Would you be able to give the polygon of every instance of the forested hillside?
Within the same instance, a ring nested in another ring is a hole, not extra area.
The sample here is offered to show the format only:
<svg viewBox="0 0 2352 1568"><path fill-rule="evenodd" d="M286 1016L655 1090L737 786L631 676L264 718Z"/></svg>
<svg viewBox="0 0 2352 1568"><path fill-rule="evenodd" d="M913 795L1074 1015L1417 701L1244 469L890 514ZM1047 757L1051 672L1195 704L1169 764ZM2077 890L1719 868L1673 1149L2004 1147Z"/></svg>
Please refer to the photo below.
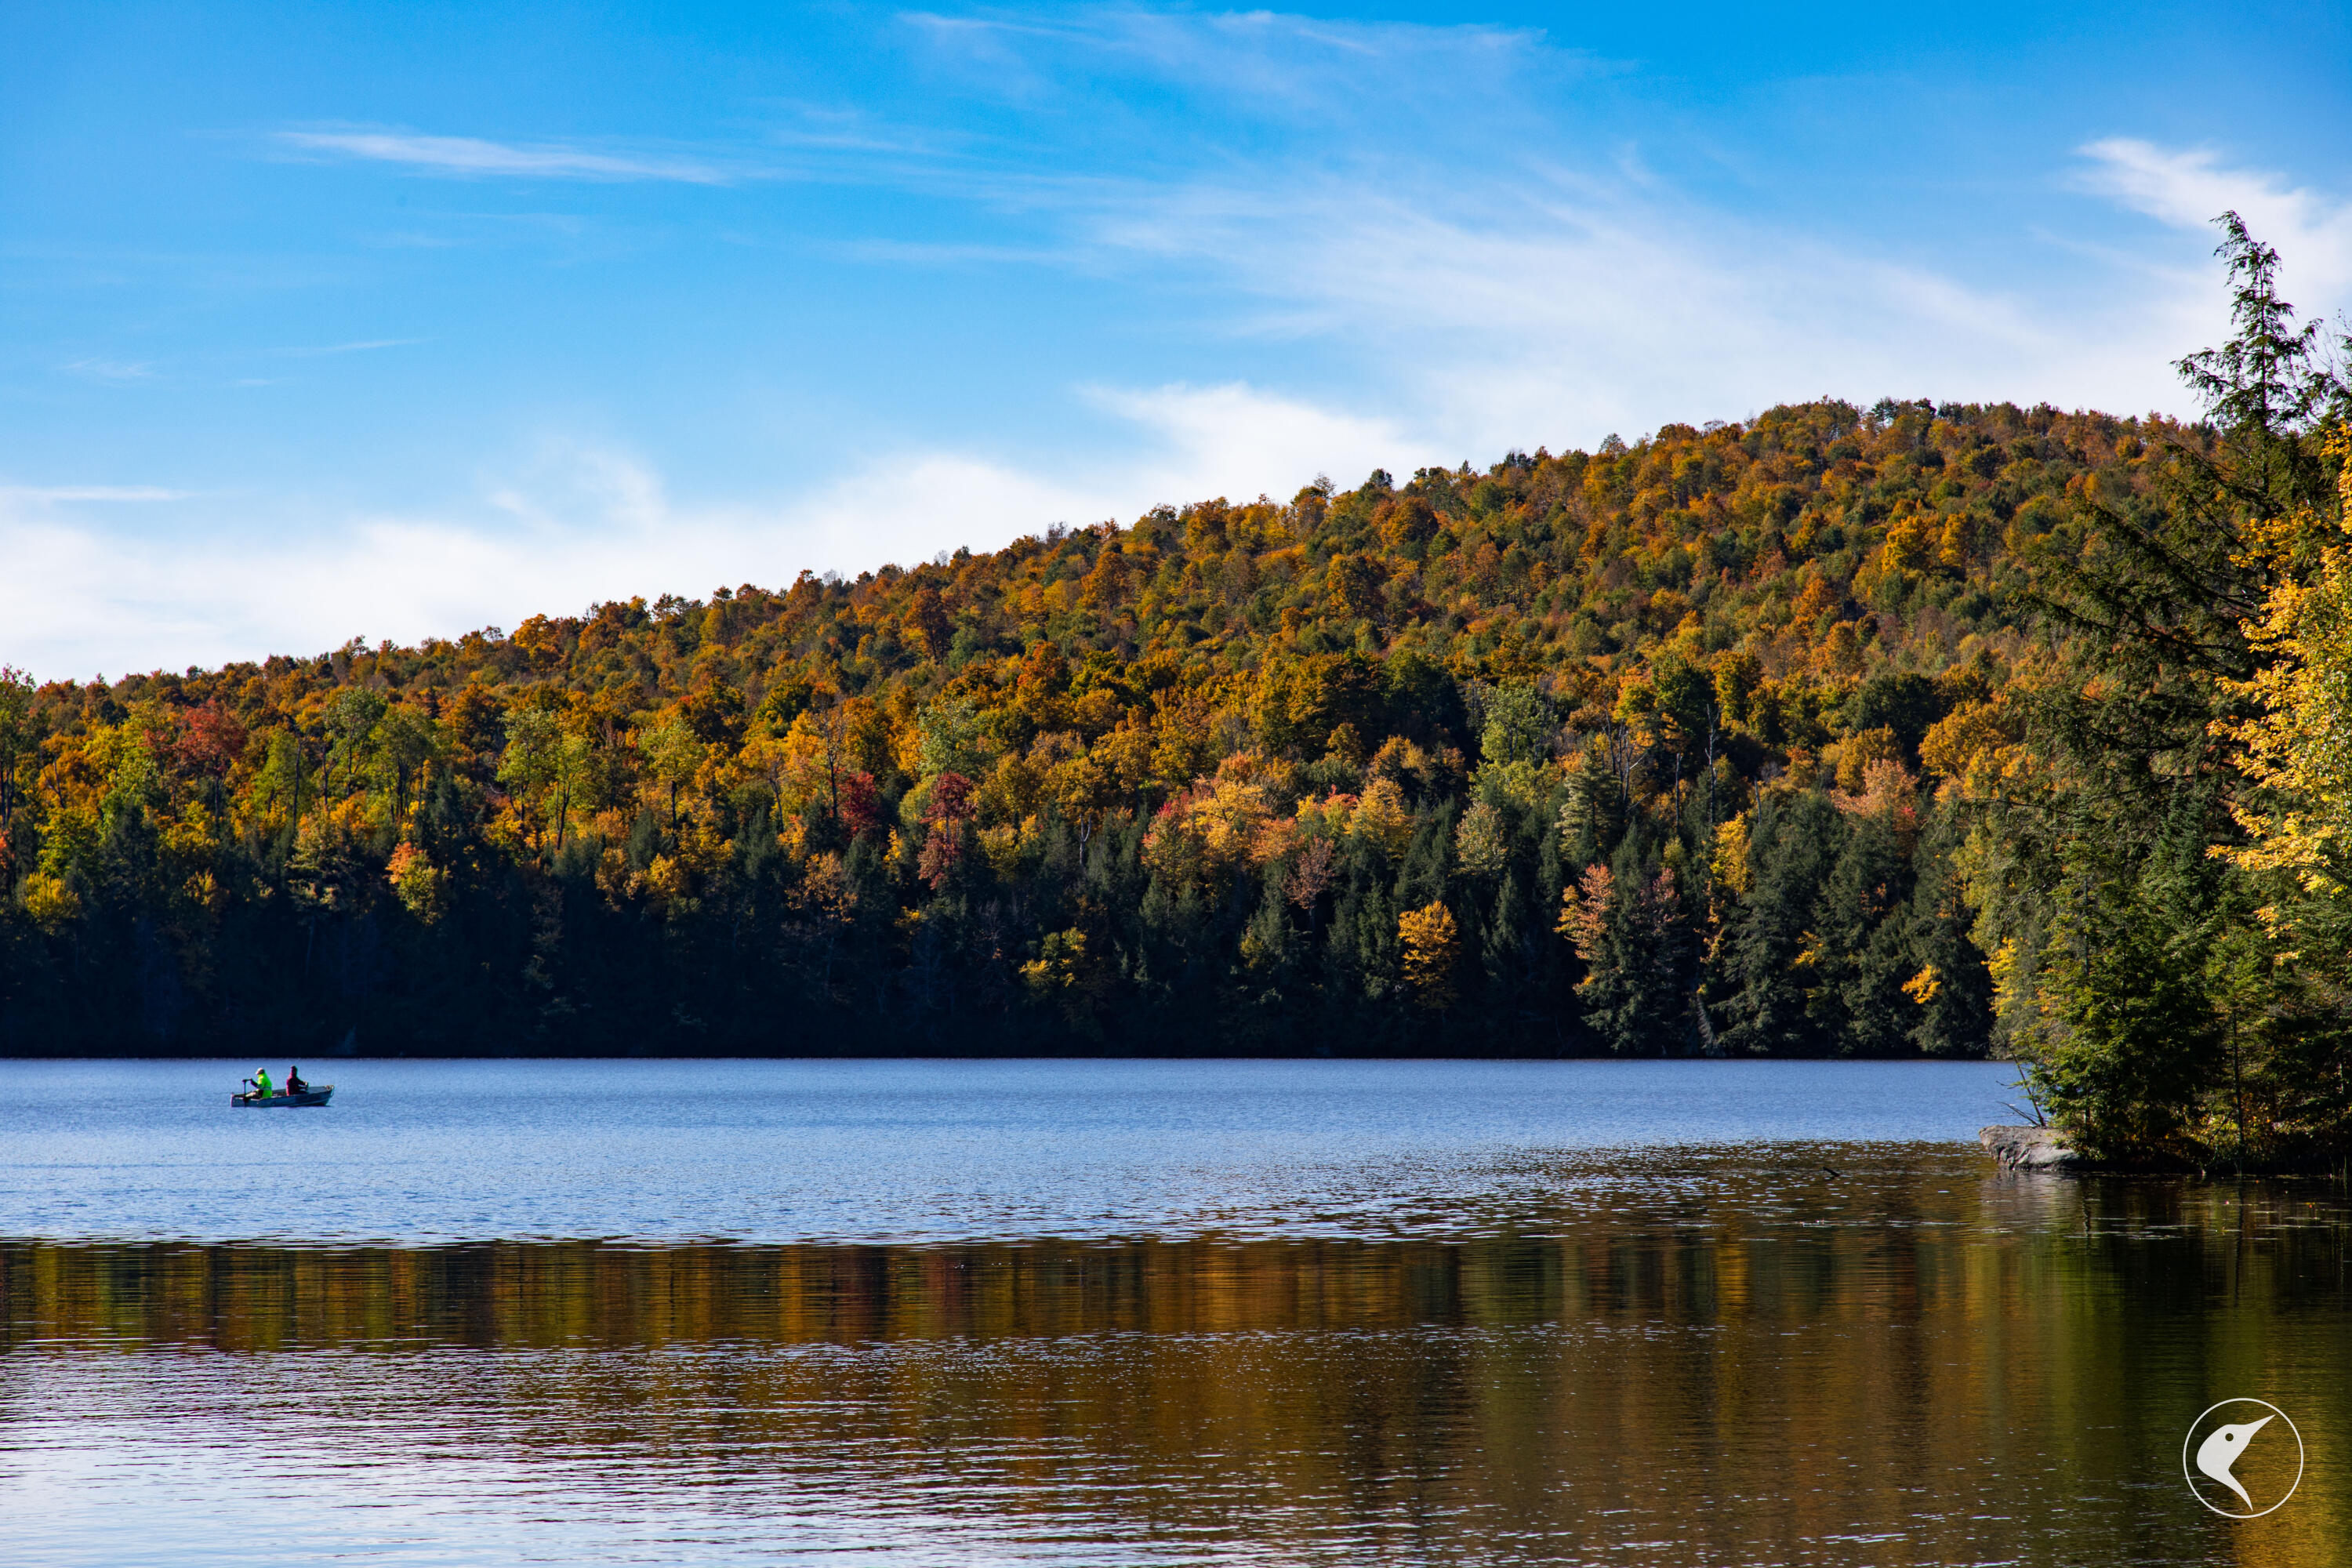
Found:
<svg viewBox="0 0 2352 1568"><path fill-rule="evenodd" d="M2168 446L2206 433L2047 409L1824 403L1580 451L1303 489L1286 503L1211 500L905 568L594 607L454 638L92 684L10 688L5 1048L17 1052L319 1048L352 1035L369 1051L1978 1052L1990 1038L1990 984L1956 875L1951 780L2011 732L2005 694L2030 653L2016 552L2063 525L2070 495L2137 496Z"/></svg>
<svg viewBox="0 0 2352 1568"><path fill-rule="evenodd" d="M863 574L604 604L457 637L82 685L1 679L0 1048L11 1053L1287 1053L2021 1056L2041 1099L2091 1149L2187 1159L2340 1160L2352 1107L2346 952L2352 949L2352 561L2345 554L2346 389L2272 287L2275 258L2228 220L2240 337L2182 365L2212 413L2198 425L2002 405L1812 403L1639 440L1236 503L1220 499Z"/></svg>

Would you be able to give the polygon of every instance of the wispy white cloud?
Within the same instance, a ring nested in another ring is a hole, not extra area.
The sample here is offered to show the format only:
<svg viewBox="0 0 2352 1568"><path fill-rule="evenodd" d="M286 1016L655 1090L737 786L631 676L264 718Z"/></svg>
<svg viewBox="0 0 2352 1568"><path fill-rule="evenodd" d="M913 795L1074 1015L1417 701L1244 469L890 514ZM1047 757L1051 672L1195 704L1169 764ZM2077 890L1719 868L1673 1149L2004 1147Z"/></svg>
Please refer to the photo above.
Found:
<svg viewBox="0 0 2352 1568"><path fill-rule="evenodd" d="M1540 98L1594 78L1621 74L1623 65L1549 41L1540 31L1489 26L1335 21L1265 10L1207 14L1113 5L1076 10L1046 19L997 14L959 16L911 12L902 19L929 46L938 66L1008 100L1085 100L1097 120L1116 120L1128 110L1108 84L1143 78L1197 100L1235 107L1250 118L1307 126L1339 141L1356 130L1416 120L1415 134L1488 136L1499 122L1540 113Z"/></svg>
<svg viewBox="0 0 2352 1568"><path fill-rule="evenodd" d="M2181 299L2140 289L2100 310L2065 310L1853 247L1569 176L1540 180L1521 178L1468 189L1398 177L1381 182L1309 174L1256 189L1213 182L1137 193L1125 205L1092 215L1094 243L1203 269L1261 313L1230 316L1233 331L1346 343L1363 363L1379 408L1400 434L1463 456L1644 431L1666 421L1740 416L1775 403L1825 393L1868 400L1885 395L2040 399L2137 409L2167 395L2164 366L2192 325Z"/></svg>
<svg viewBox="0 0 2352 1568"><path fill-rule="evenodd" d="M323 357L370 352L428 342L432 339L421 337L410 337L361 341L328 345L287 347L272 351L280 357L301 358Z"/></svg>
<svg viewBox="0 0 2352 1568"><path fill-rule="evenodd" d="M473 178L504 176L617 182L660 181L709 185L727 184L737 176L701 158L668 154L605 151L563 142L509 143L477 138L373 130L281 131L273 138L278 145L304 153L391 163L444 176Z"/></svg>
<svg viewBox="0 0 2352 1568"><path fill-rule="evenodd" d="M162 379L162 374L152 362L138 362L113 360L100 357L88 357L68 363L58 367L64 373L102 384L127 385L155 382Z"/></svg>
<svg viewBox="0 0 2352 1568"><path fill-rule="evenodd" d="M1448 455L1387 414L1352 409L1282 395L1237 382L1204 387L1178 384L1143 390L1101 387L1087 389L1087 400L1124 419L1139 437L1139 450L1097 461L1096 486L1105 498L1097 514L1131 517L1153 503L1180 503L1218 495L1243 500L1264 492L1284 497L1321 473L1360 477L1381 466L1406 470L1446 460Z"/></svg>
<svg viewBox="0 0 2352 1568"><path fill-rule="evenodd" d="M2079 151L2088 162L2081 184L2178 228L2204 229L2223 211L2239 211L2253 234L2281 252L2283 272L2340 306L2352 289L2352 200L2291 184L2276 173L2231 165L2210 149L2170 149L2141 140L2116 137L2092 142Z"/></svg>
<svg viewBox="0 0 2352 1568"><path fill-rule="evenodd" d="M2212 268L2191 243L2118 262L2070 237L2018 229L2012 268L1944 267L1854 223L1833 228L1776 216L1755 172L1738 207L1679 188L1634 142L1582 132L1562 113L1577 85L1619 69L1527 32L1108 9L1045 23L987 16L912 19L962 86L1046 118L1139 78L1183 104L1216 100L1221 138L1198 153L1163 137L1122 173L1030 183L1019 197L1061 222L1073 268L1184 277L1212 326L1237 337L1297 341L1330 385L1332 361L1352 362L1349 378L1402 437L1465 455L1645 430L1670 420L1735 416L1810 395L2009 398L2134 410L2188 405L2168 365L2227 326ZM2096 143L2086 190L2184 226L2235 205L2284 250L2324 309L2346 296L2348 209L2281 180L2132 141ZM2085 204L2084 234L2111 230L2114 205Z"/></svg>
<svg viewBox="0 0 2352 1568"><path fill-rule="evenodd" d="M802 569L856 572L965 546L986 549L1054 523L1132 518L1157 503L1288 490L1323 470L1357 473L1415 450L1393 426L1234 384L1089 392L1087 401L1128 424L1133 437L1081 458L1056 460L943 448L882 448L812 489L756 500L684 498L639 454L558 439L485 479L476 494L432 513L328 513L300 505L306 527L226 529L215 518L163 531L121 526L78 502L187 499L186 493L143 487L67 486L0 489L0 555L18 568L0 580L0 658L48 679L330 648L361 634L409 641L544 613L574 612L597 600L671 591L698 596L722 584L787 584Z"/></svg>
<svg viewBox="0 0 2352 1568"><path fill-rule="evenodd" d="M1184 310L1195 365L1220 344L1298 346L1255 379L1176 384L1114 372L1068 395L1112 419L1069 438L1049 433L1066 409L1040 409L1034 439L988 444L907 431L807 481L710 496L636 451L559 439L428 513L277 504L300 529L253 524L247 505L153 538L103 512L107 486L0 492L0 657L58 673L330 647L358 633L411 639L631 595L788 581L801 568L856 570L1212 495L1286 494L1320 470L1343 478L1638 433L1816 395L2011 398L2130 410L2186 405L2167 364L2226 330L2203 224L2233 206L2285 253L2299 304L2328 310L2352 291L2352 206L2220 155L2119 138L2050 153L2048 174L2088 195L2075 233L2016 233L2017 264L2001 272L1900 248L1860 217L1834 227L1780 216L1755 168L1738 205L1677 186L1674 160L1577 130L1559 106L1612 67L1523 33L1127 8L1031 19L915 16L927 70L1004 110L938 132L812 115L740 153L549 141L500 142L346 126L283 132L280 151L446 175L729 184L793 148L846 176L1017 215L980 243L793 242L868 261L1040 266L1134 284L1138 312ZM152 364L84 361L76 374L127 381L155 376ZM288 353L355 353L404 342L385 338ZM2124 219L2136 256L2114 242L2118 207L2158 220Z"/></svg>
<svg viewBox="0 0 2352 1568"><path fill-rule="evenodd" d="M125 360L94 356L72 361L58 367L62 374L101 385L129 387L172 384L224 384L234 387L253 387L280 384L280 378L258 376L232 377L224 382L211 382L196 376L191 367L203 360L184 360L178 374L168 376L154 362ZM272 360L310 360L368 353L432 342L427 337L358 341L324 345L298 345L247 351L236 354L205 356L216 364L223 357L234 361L250 354Z"/></svg>

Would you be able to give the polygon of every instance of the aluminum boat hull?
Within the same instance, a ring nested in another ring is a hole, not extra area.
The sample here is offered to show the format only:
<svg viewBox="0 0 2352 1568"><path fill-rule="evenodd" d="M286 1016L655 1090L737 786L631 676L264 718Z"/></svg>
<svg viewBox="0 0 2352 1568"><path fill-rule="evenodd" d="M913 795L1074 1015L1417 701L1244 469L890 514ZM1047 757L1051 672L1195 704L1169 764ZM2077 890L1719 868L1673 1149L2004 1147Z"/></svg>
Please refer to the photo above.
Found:
<svg viewBox="0 0 2352 1568"><path fill-rule="evenodd" d="M266 1109L326 1106L334 1089L331 1084L309 1089L299 1094L278 1094L264 1099L249 1094L232 1095L232 1107Z"/></svg>

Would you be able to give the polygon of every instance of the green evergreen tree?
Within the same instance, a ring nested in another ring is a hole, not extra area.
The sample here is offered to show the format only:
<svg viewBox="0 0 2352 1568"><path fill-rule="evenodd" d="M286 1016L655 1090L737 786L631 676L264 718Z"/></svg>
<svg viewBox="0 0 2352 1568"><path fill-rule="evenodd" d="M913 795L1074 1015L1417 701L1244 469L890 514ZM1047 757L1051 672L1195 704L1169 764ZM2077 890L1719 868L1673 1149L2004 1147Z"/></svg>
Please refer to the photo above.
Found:
<svg viewBox="0 0 2352 1568"><path fill-rule="evenodd" d="M1733 912L1720 941L1716 972L1724 1047L1734 1054L1768 1055L1801 1054L1821 1048L1818 1016L1809 1005L1822 954L1813 923L1821 895L1843 846L1844 822L1825 795L1813 791L1771 791L1759 803L1750 829L1746 860L1748 889Z"/></svg>

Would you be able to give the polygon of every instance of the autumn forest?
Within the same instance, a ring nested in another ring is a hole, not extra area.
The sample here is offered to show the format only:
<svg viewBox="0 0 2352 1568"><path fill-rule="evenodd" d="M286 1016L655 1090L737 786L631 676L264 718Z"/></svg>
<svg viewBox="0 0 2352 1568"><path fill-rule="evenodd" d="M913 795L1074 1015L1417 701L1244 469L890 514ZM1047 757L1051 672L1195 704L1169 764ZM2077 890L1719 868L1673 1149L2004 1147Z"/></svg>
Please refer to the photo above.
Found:
<svg viewBox="0 0 2352 1568"><path fill-rule="evenodd" d="M2352 694L2352 566L2345 553L2343 385L2273 289L2274 256L2229 226L2239 336L2182 363L2209 412L2193 423L1998 404L1814 402L1580 449L1183 506L858 574L607 603L454 637L94 682L0 680L0 1050L11 1054L1200 1054L2017 1056L2044 1106L2095 1146L2200 1160L2341 1161L2352 1113L2342 860L2352 758L2334 721Z"/></svg>

